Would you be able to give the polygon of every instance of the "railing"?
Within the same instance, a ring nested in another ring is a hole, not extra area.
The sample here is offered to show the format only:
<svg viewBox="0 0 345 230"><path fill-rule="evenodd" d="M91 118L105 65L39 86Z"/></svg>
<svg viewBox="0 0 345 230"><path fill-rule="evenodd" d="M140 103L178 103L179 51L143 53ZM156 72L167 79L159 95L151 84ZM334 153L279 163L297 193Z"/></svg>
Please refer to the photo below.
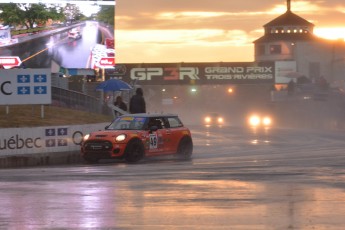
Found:
<svg viewBox="0 0 345 230"><path fill-rule="evenodd" d="M56 106L58 106L87 111L95 113L108 114L110 113L109 109L103 107L106 106L100 99L90 96L84 94L79 92L63 89L55 87L52 87L52 104Z"/></svg>

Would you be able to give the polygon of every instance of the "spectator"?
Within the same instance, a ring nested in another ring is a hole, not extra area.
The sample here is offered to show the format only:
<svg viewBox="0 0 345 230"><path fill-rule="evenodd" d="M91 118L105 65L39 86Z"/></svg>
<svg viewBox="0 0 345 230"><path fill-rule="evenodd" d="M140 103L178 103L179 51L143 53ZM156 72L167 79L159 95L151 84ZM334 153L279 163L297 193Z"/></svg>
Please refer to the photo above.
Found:
<svg viewBox="0 0 345 230"><path fill-rule="evenodd" d="M115 101L114 104L117 107L124 111L127 111L127 106L123 101L121 96L117 96ZM121 114L117 111L116 110L114 111L116 116L123 115Z"/></svg>
<svg viewBox="0 0 345 230"><path fill-rule="evenodd" d="M295 87L295 83L291 78L290 82L289 82L287 87L288 95L292 95L294 91Z"/></svg>
<svg viewBox="0 0 345 230"><path fill-rule="evenodd" d="M136 94L131 97L130 102L129 109L130 113L146 113L146 105L145 100L143 96L143 91L141 88L137 88L136 90Z"/></svg>

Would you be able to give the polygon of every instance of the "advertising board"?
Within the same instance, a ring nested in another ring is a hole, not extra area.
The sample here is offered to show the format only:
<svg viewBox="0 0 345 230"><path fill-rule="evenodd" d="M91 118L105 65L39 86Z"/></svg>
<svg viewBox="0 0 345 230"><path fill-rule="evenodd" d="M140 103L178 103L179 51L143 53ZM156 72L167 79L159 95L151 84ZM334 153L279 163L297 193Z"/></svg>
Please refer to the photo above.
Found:
<svg viewBox="0 0 345 230"><path fill-rule="evenodd" d="M37 153L45 153L58 152L75 151L80 149L80 144L84 135L99 129L103 129L109 123L100 123L98 124L59 126L38 127L30 128L10 128L2 129L0 133L0 157L12 155L21 155Z"/></svg>
<svg viewBox="0 0 345 230"><path fill-rule="evenodd" d="M260 63L250 62L206 62L204 63L158 63L124 64L118 63L115 68L112 74L114 78L122 79L127 82L136 81L142 85L161 85L184 84L274 84L275 74L274 62L264 62Z"/></svg>
<svg viewBox="0 0 345 230"><path fill-rule="evenodd" d="M0 73L0 105L9 105L32 104L51 104L52 100L51 93L51 76L50 69L3 69Z"/></svg>

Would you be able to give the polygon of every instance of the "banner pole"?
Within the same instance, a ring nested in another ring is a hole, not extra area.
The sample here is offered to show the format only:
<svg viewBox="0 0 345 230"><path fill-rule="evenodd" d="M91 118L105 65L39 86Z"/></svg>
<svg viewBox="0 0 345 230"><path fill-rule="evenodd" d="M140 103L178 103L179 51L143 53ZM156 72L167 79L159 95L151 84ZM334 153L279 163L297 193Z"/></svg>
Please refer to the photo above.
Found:
<svg viewBox="0 0 345 230"><path fill-rule="evenodd" d="M44 105L41 105L41 118L44 118Z"/></svg>

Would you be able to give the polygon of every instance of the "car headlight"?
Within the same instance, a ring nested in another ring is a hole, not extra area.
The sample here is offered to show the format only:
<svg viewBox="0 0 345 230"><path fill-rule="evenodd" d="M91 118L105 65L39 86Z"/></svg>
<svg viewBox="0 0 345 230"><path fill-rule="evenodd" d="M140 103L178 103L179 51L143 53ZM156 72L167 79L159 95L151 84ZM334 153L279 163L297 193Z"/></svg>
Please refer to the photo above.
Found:
<svg viewBox="0 0 345 230"><path fill-rule="evenodd" d="M250 117L249 120L249 124L252 126L258 126L260 123L260 117L256 115L254 115Z"/></svg>
<svg viewBox="0 0 345 230"><path fill-rule="evenodd" d="M91 134L87 134L83 137L83 141L85 141L89 139L90 135Z"/></svg>
<svg viewBox="0 0 345 230"><path fill-rule="evenodd" d="M205 119L204 119L206 123L210 123L211 121L211 117L205 117Z"/></svg>
<svg viewBox="0 0 345 230"><path fill-rule="evenodd" d="M126 139L126 135L125 134L121 134L119 135L114 139L118 142L120 142L125 140Z"/></svg>
<svg viewBox="0 0 345 230"><path fill-rule="evenodd" d="M270 125L271 125L272 121L270 117L264 117L262 120L263 125L267 126Z"/></svg>
<svg viewBox="0 0 345 230"><path fill-rule="evenodd" d="M218 119L218 123L220 124L224 123L222 122L224 121L222 117L219 117Z"/></svg>

